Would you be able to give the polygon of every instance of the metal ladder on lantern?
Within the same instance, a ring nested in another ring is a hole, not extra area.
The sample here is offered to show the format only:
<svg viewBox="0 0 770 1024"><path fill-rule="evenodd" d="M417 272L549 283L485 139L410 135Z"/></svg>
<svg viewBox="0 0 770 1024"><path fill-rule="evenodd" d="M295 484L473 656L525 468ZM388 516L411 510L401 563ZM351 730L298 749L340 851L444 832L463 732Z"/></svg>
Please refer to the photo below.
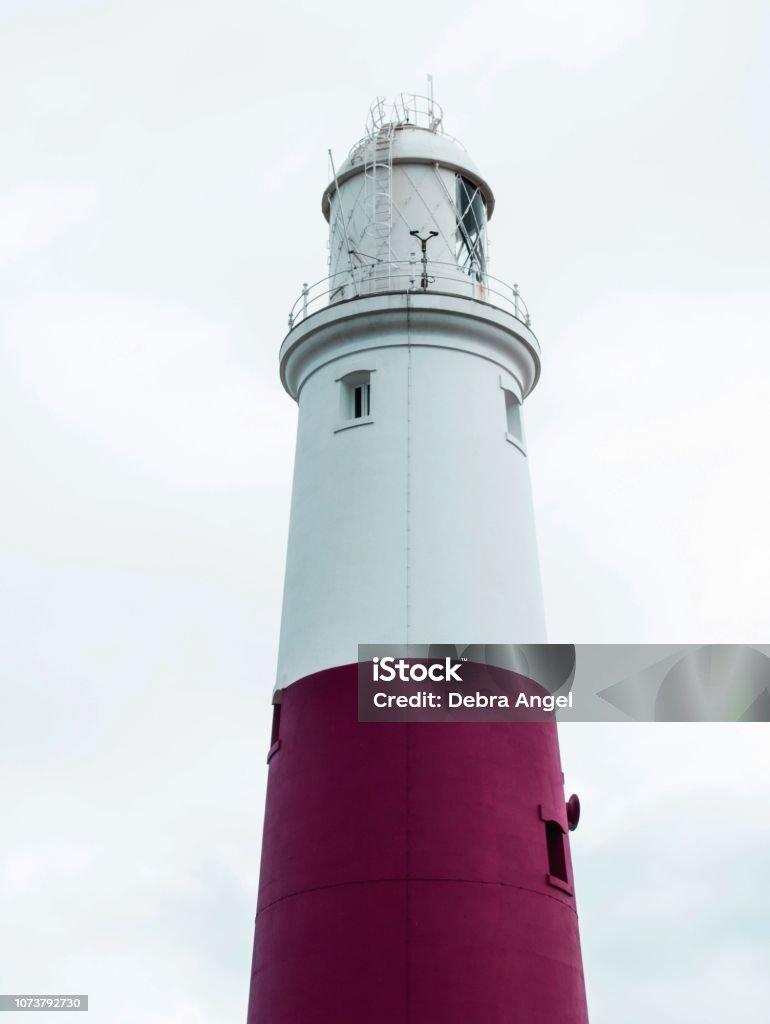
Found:
<svg viewBox="0 0 770 1024"><path fill-rule="evenodd" d="M390 287L392 256L391 240L393 219L392 172L392 155L395 127L394 123L386 123L374 131L370 145L366 147L365 169L365 201L369 220L365 232L372 250L369 254L376 261L371 269L367 288L372 291L386 290Z"/></svg>

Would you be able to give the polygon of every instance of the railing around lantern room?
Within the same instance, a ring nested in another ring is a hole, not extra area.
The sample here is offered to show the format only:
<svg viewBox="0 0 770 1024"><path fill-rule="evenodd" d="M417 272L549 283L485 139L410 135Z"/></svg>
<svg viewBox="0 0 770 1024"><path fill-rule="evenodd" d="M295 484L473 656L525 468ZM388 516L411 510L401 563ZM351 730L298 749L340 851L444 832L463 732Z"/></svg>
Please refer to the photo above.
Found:
<svg viewBox="0 0 770 1024"><path fill-rule="evenodd" d="M322 307L350 299L392 292L432 293L448 295L459 295L489 304L512 315L529 329L531 318L517 284L511 285L489 275L466 275L459 273L457 264L437 261L424 262L416 257L412 259L375 264L345 269L312 284L304 283L301 293L289 312L288 325L290 330Z"/></svg>
<svg viewBox="0 0 770 1024"><path fill-rule="evenodd" d="M431 97L412 93L401 93L393 102L388 103L384 97L378 97L369 109L366 124L367 135L371 137L387 125L409 125L413 127L420 127L435 132L439 130L443 131L443 109Z"/></svg>
<svg viewBox="0 0 770 1024"><path fill-rule="evenodd" d="M389 102L383 97L378 97L369 109L366 121L366 135L351 148L348 158L353 164L360 159L368 144L390 125L397 130L405 127L422 129L441 135L465 151L465 147L460 140L446 132L443 126L444 113L441 107L431 96L409 93L401 93L394 101Z"/></svg>

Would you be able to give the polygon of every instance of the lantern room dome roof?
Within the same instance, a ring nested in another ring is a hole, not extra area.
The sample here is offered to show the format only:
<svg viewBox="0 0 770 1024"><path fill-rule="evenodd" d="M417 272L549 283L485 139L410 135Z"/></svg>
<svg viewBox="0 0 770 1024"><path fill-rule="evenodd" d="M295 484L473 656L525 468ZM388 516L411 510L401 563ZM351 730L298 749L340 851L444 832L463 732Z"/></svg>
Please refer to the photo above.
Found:
<svg viewBox="0 0 770 1024"><path fill-rule="evenodd" d="M330 214L330 200L338 185L363 172L376 156L378 161L383 160L383 147L390 144L392 165L407 164L435 164L454 170L468 179L482 191L488 220L494 210L494 196L492 190L461 143L440 129L441 119L431 114L429 119L419 117L420 111L398 109L389 120L381 119L379 123L370 124L368 134L356 144L337 170L336 178L325 189L322 201L322 211L328 221Z"/></svg>

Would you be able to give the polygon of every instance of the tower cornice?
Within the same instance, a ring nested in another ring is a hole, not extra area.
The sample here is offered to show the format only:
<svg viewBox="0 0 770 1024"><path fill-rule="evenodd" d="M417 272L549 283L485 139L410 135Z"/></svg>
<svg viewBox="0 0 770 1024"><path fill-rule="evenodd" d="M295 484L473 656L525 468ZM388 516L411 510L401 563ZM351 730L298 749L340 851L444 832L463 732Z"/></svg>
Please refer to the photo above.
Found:
<svg viewBox="0 0 770 1024"><path fill-rule="evenodd" d="M355 353L390 347L423 346L455 350L493 362L519 382L521 401L533 390L540 376L541 362L540 344L532 330L513 315L488 303L447 292L377 292L341 301L310 314L287 333L280 350L280 376L285 389L295 400L308 378L323 366Z"/></svg>

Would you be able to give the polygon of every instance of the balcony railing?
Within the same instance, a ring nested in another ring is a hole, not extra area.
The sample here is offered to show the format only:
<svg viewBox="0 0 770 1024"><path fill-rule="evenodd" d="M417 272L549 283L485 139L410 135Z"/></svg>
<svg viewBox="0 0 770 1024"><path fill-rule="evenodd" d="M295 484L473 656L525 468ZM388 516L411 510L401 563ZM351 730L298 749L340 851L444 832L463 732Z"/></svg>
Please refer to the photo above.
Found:
<svg viewBox="0 0 770 1024"><path fill-rule="evenodd" d="M394 101L388 102L385 97L378 97L370 107L366 123L367 134L370 138L387 125L409 125L433 131L442 130L443 110L431 97L412 93L400 93Z"/></svg>
<svg viewBox="0 0 770 1024"><path fill-rule="evenodd" d="M320 308L353 298L391 292L434 293L459 295L492 305L510 314L527 327L531 327L531 318L517 284L511 285L487 274L481 275L481 279L465 274L456 264L434 261L423 262L416 259L374 264L346 269L312 284L304 283L301 293L289 312L288 325L291 329Z"/></svg>
<svg viewBox="0 0 770 1024"><path fill-rule="evenodd" d="M366 150L383 130L392 125L395 129L410 128L418 128L439 134L465 151L465 147L460 140L446 132L443 127L443 109L429 96L401 93L393 102L387 102L384 97L378 97L370 108L366 121L366 134L352 148L348 156L348 160L355 163L363 159Z"/></svg>

